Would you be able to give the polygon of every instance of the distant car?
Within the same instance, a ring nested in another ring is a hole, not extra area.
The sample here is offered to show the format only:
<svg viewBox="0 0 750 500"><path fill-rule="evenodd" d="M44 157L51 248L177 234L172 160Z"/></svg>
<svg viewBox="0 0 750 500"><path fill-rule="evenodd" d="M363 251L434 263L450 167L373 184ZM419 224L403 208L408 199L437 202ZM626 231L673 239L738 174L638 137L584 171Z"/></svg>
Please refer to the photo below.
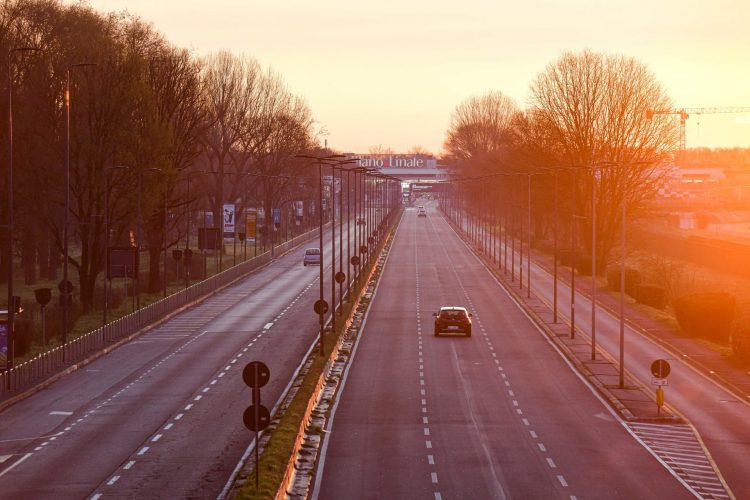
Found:
<svg viewBox="0 0 750 500"><path fill-rule="evenodd" d="M361 217L359 218L357 218L356 224L359 225L364 225L365 223L365 219Z"/></svg>
<svg viewBox="0 0 750 500"><path fill-rule="evenodd" d="M426 210L422 207L421 206L418 210L417 216L420 217L426 217L427 215Z"/></svg>
<svg viewBox="0 0 750 500"><path fill-rule="evenodd" d="M303 266L312 265L320 265L320 260L321 256L319 248L307 248L305 252L303 260Z"/></svg>
<svg viewBox="0 0 750 500"><path fill-rule="evenodd" d="M448 333L464 333L467 337L471 337L472 323L471 319L472 315L464 307L454 306L441 307L439 312L432 314L435 318L434 327L434 335L438 337L440 333L450 332Z"/></svg>

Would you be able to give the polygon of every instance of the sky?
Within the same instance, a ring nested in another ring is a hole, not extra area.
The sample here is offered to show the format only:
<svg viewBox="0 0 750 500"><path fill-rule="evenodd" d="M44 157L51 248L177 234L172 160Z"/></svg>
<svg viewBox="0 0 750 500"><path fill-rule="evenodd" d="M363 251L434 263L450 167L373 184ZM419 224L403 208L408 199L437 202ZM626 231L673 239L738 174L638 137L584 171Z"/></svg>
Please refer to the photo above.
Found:
<svg viewBox="0 0 750 500"><path fill-rule="evenodd" d="M465 99L496 89L513 98L522 109L528 106L529 88L536 76L565 51L592 51L634 57L648 67L678 108L750 107L750 0L512 0L383 0L368 2L353 0L289 0L279 1L233 0L88 0L91 7L104 12L125 10L147 21L176 45L190 49L197 57L222 50L253 57L282 76L291 91L305 99L332 149L363 154L378 145L403 153L417 145L439 155L454 108ZM739 113L690 115L686 128L686 147L750 147L750 111Z"/></svg>

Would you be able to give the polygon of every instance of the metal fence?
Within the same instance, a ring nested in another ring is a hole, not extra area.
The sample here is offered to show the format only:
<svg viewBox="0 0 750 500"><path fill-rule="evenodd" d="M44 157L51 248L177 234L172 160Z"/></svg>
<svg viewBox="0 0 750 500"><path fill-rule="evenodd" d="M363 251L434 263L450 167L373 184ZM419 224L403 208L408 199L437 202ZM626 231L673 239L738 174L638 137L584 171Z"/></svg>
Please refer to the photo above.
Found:
<svg viewBox="0 0 750 500"><path fill-rule="evenodd" d="M40 354L33 358L16 366L10 370L0 373L0 399L5 398L20 390L30 386L54 372L62 371L67 366L71 366L92 354L103 350L114 343L162 319L186 305L191 303L246 275L255 269L271 261L273 257L287 251L318 233L316 228L283 243L269 251L229 268L224 271L141 308L94 330L71 340L66 344Z"/></svg>

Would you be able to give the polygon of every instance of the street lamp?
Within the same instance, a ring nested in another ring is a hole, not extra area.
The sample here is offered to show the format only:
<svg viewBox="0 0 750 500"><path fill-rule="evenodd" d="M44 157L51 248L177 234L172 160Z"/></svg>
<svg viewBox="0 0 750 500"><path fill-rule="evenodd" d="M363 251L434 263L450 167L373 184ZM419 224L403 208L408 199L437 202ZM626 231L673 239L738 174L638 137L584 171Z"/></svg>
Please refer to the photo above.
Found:
<svg viewBox="0 0 750 500"><path fill-rule="evenodd" d="M328 165L325 160L333 158L339 158L344 155L333 155L325 157L319 157L308 155L300 155L294 157L313 160L313 164L318 166L319 196L319 200L318 208L320 216L319 223L319 247L320 253L319 276L319 300L316 302L315 309L318 314L320 330L319 335L320 353L321 357L325 355L324 338L324 316L328 309L324 300L324 267L323 230L323 188L322 169L323 165ZM335 314L332 312L332 328L335 323Z"/></svg>
<svg viewBox="0 0 750 500"><path fill-rule="evenodd" d="M12 58L14 54L21 52L37 52L42 50L35 47L18 47L8 50L7 57L8 97L8 163L7 186L7 206L8 214L7 235L8 257L7 268L8 290L7 315L8 341L7 351L8 355L6 369L13 368L14 354L14 326L15 304L13 296L13 247L12 243L13 237L13 126L12 103L13 80L12 75Z"/></svg>
<svg viewBox="0 0 750 500"><path fill-rule="evenodd" d="M65 164L65 206L63 227L64 249L63 278L63 289L62 293L63 301L63 345L67 344L67 339L69 324L70 307L72 302L71 298L72 286L69 282L68 277L69 244L68 237L69 231L68 222L70 207L70 74L72 69L90 66L96 66L96 63L86 62L68 65L66 69L66 84L65 95L66 121ZM65 350L63 350L63 357L64 359Z"/></svg>

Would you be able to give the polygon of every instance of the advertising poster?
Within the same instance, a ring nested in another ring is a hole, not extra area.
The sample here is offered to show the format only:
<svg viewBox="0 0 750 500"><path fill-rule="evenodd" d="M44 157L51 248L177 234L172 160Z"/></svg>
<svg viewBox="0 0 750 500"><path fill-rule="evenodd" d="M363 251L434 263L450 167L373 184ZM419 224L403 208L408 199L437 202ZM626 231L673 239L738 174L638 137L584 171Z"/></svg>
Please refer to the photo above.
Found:
<svg viewBox="0 0 750 500"><path fill-rule="evenodd" d="M249 242L254 242L257 235L257 211L254 209L247 209L246 214L246 222L245 220L246 228L246 236Z"/></svg>
<svg viewBox="0 0 750 500"><path fill-rule="evenodd" d="M272 211L272 219L274 227L274 230L278 230L280 226L281 222L281 212L280 208L273 208Z"/></svg>
<svg viewBox="0 0 750 500"><path fill-rule="evenodd" d="M8 360L8 344L9 340L8 325L6 317L5 318L0 319L0 369L6 369Z"/></svg>
<svg viewBox="0 0 750 500"><path fill-rule="evenodd" d="M235 233L235 204L223 204L223 229L224 237L233 237Z"/></svg>
<svg viewBox="0 0 750 500"><path fill-rule="evenodd" d="M302 201L295 201L295 205L296 213L297 217L303 217L304 215L304 202Z"/></svg>

